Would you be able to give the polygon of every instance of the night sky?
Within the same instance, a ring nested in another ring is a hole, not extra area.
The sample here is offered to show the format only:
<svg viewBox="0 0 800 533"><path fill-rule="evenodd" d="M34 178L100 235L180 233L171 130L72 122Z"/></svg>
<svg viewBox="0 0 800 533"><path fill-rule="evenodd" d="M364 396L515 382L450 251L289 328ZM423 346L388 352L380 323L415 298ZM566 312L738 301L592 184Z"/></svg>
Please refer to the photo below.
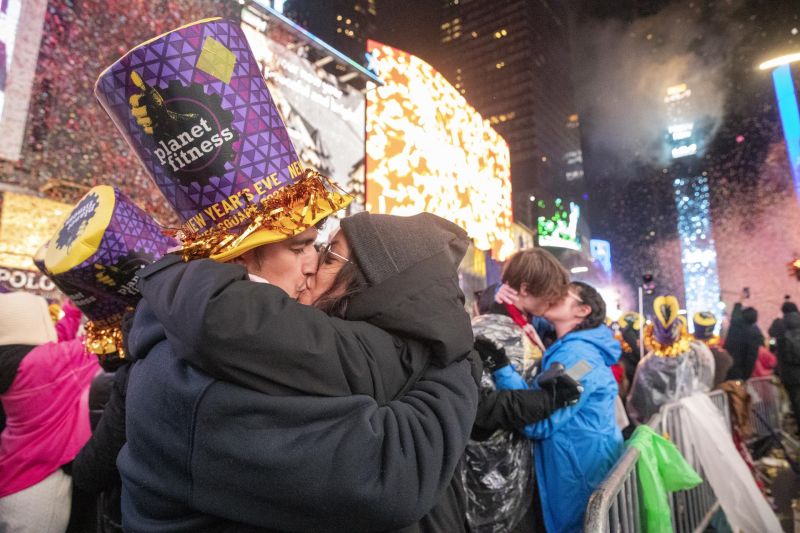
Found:
<svg viewBox="0 0 800 533"><path fill-rule="evenodd" d="M448 59L441 57L439 27L441 23L441 0L379 0L377 5L379 16L376 39L390 45L416 55L436 67Z"/></svg>

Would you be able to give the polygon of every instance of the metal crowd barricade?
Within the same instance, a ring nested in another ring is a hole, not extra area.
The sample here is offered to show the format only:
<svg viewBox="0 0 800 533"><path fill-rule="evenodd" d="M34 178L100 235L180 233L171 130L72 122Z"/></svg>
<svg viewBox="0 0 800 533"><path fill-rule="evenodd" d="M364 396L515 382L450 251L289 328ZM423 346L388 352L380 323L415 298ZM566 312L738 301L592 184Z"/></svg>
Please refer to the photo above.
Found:
<svg viewBox="0 0 800 533"><path fill-rule="evenodd" d="M591 496L588 504L584 522L584 531L594 533L634 533L642 530L641 523L641 510L642 500L636 467L640 454L637 449L629 447L624 453L601 484ZM655 431L660 424L661 414L656 414L648 423Z"/></svg>
<svg viewBox="0 0 800 533"><path fill-rule="evenodd" d="M641 531L641 521L642 499L636 469L640 453L636 449L628 448L606 478L591 496L587 509L584 524L584 531L594 533L632 533ZM719 508L719 504L699 464L692 464L704 482L692 489L671 494L670 501L674 530L679 533L702 532ZM680 402L673 402L663 407L648 423L657 432L668 434L685 457L691 451L691 444L684 439L679 415ZM714 391L708 395L712 402L722 412L729 430L731 426L728 398L723 391ZM692 452L687 457L695 457Z"/></svg>
<svg viewBox="0 0 800 533"><path fill-rule="evenodd" d="M760 378L752 378L747 381L747 390L751 397L751 420L754 432L754 438L764 437L774 432L778 434L781 430L781 398L778 386L770 376Z"/></svg>
<svg viewBox="0 0 800 533"><path fill-rule="evenodd" d="M687 438L683 430L680 412L683 408L681 402L673 402L661 408L661 433L668 435L684 457L696 471L703 480L701 484L691 489L670 494L670 502L674 530L680 533L703 532L719 508L719 503L704 473L702 466L696 459L692 442ZM725 427L731 432L731 421L727 395L722 391L713 391L707 395L714 405L719 409L725 420Z"/></svg>

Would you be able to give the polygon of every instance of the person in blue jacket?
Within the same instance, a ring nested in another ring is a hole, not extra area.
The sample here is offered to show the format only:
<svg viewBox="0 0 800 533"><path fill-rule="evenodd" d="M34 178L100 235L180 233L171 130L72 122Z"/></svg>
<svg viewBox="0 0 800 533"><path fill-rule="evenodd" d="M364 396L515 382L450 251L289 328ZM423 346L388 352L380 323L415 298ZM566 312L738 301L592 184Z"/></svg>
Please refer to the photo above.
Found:
<svg viewBox="0 0 800 533"><path fill-rule="evenodd" d="M618 393L618 387L610 367L619 359L622 349L605 323L606 307L602 298L594 288L582 282L572 282L566 297L543 314L555 327L558 340L547 349L542 359L542 370L560 362L584 389L577 404L559 410L545 420L525 426L523 433L535 442L534 451L535 469L546 529L550 533L573 532L581 531L586 507L590 496L612 468L622 452L622 435L615 418L615 399ZM497 390L525 389L531 386L509 365L494 371Z"/></svg>

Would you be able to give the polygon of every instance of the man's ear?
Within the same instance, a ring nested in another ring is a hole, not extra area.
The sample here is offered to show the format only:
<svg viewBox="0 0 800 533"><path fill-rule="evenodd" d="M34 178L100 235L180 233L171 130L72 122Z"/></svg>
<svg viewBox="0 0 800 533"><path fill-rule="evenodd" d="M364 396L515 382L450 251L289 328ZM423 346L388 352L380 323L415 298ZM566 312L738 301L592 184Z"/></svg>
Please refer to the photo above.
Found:
<svg viewBox="0 0 800 533"><path fill-rule="evenodd" d="M244 267L249 271L251 270L251 266L259 267L258 263L259 263L257 255L255 250L249 250L230 260L230 263L236 264L240 265Z"/></svg>
<svg viewBox="0 0 800 533"><path fill-rule="evenodd" d="M524 282L522 282L518 291L520 296L529 296L528 288L528 284Z"/></svg>

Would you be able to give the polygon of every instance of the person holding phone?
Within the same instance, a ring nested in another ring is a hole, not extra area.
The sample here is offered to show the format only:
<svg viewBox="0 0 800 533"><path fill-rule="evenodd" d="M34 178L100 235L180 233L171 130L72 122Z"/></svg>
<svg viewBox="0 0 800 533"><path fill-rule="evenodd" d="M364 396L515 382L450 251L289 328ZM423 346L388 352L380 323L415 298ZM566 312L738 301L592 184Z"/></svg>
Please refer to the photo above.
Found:
<svg viewBox="0 0 800 533"><path fill-rule="evenodd" d="M605 323L606 305L599 293L590 285L580 282L572 282L566 296L544 313L544 317L554 325L558 339L544 354L541 367L546 373L553 365L562 364L567 370L566 374L580 383L583 391L577 403L554 412L549 418L524 427L523 434L535 441L534 452L536 476L546 530L550 533L581 531L586 507L590 496L612 468L622 452L622 436L615 417L615 400L619 389L610 367L620 358L621 347ZM498 390L525 389L530 386L509 364L492 373Z"/></svg>

